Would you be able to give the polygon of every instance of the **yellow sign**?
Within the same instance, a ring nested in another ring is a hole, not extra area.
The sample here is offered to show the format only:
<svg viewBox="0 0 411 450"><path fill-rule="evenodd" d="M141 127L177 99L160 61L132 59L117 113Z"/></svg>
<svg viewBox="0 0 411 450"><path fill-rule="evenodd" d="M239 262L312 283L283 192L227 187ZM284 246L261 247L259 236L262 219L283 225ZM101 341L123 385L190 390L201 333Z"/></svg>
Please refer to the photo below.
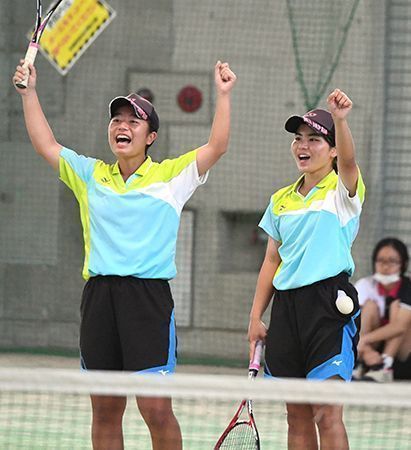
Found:
<svg viewBox="0 0 411 450"><path fill-rule="evenodd" d="M64 0L59 6L50 19L46 27L40 40L40 50L61 73L65 75L73 65L115 16L115 12L106 2L99 0Z"/></svg>

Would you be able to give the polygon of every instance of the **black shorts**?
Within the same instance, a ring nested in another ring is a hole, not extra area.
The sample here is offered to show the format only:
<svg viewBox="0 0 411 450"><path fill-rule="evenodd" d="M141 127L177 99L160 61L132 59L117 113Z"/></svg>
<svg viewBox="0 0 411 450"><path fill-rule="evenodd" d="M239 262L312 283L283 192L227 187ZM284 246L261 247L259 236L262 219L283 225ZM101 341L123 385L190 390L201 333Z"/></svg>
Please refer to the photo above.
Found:
<svg viewBox="0 0 411 450"><path fill-rule="evenodd" d="M176 363L176 339L174 313L174 305L168 281L156 279L141 279L130 276L123 277L117 276L96 276L89 279L84 288L81 306L80 351L82 368L92 370L121 370L128 371L170 373L174 372Z"/></svg>
<svg viewBox="0 0 411 450"><path fill-rule="evenodd" d="M282 291L276 291L273 301L270 324L266 339L266 349L265 356L266 360L265 371L266 376L277 377L293 377L315 379L326 379L334 376L338 376L345 380L350 380L357 354L356 349L359 337L360 321L360 311L356 289L349 283L347 274L343 273L333 277L304 287ZM352 299L353 311L348 314L343 314L337 309L336 302L337 297L345 294Z"/></svg>

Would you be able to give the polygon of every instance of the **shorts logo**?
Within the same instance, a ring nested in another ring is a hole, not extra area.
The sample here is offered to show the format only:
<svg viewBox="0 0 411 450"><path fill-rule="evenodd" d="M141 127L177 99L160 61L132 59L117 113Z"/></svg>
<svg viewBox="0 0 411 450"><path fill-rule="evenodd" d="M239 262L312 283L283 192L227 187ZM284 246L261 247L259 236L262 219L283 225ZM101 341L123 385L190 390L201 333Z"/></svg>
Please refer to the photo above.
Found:
<svg viewBox="0 0 411 450"><path fill-rule="evenodd" d="M169 370L160 370L158 371L161 375L165 375L170 372L169 371Z"/></svg>
<svg viewBox="0 0 411 450"><path fill-rule="evenodd" d="M339 366L341 365L343 361L341 360L335 360L330 364L336 364L334 365Z"/></svg>

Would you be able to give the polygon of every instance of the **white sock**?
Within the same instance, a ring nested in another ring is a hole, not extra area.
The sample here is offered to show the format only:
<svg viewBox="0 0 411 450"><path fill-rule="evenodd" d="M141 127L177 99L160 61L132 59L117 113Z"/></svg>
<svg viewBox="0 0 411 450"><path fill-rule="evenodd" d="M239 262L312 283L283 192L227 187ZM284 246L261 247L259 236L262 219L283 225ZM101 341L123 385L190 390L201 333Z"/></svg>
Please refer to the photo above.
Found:
<svg viewBox="0 0 411 450"><path fill-rule="evenodd" d="M382 354L383 362L384 369L388 369L392 367L394 360L395 359L391 356L384 354Z"/></svg>

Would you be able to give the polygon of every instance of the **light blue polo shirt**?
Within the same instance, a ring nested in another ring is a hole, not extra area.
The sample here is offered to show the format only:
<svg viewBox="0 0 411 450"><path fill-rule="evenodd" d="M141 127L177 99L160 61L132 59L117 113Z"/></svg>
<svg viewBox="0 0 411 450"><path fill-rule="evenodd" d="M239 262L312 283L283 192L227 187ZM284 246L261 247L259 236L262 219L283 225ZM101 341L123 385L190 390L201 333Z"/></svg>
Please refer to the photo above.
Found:
<svg viewBox="0 0 411 450"><path fill-rule="evenodd" d="M312 284L318 281L332 277L342 272L352 275L354 268L354 263L351 254L351 246L358 232L360 215L365 193L365 188L360 172L355 196L350 197L348 191L336 173L332 171L321 180L305 197L297 192L303 178L301 176L296 183L281 189L272 195L270 202L259 225L267 234L280 243L278 250L281 258L281 263L278 268L273 279L273 284L276 289L281 290L293 289Z"/></svg>
<svg viewBox="0 0 411 450"><path fill-rule="evenodd" d="M199 177L196 161L197 149L174 159L169 159L159 163L153 162L149 156L131 177L125 182L122 177L117 163L109 165L99 160L83 156L67 148L63 148L60 154L59 170L61 179L73 192L79 202L85 249L83 276L87 280L90 276L103 275L134 276L139 278L172 279L176 274L175 257L177 237L182 209L198 186L206 182L208 174Z"/></svg>

